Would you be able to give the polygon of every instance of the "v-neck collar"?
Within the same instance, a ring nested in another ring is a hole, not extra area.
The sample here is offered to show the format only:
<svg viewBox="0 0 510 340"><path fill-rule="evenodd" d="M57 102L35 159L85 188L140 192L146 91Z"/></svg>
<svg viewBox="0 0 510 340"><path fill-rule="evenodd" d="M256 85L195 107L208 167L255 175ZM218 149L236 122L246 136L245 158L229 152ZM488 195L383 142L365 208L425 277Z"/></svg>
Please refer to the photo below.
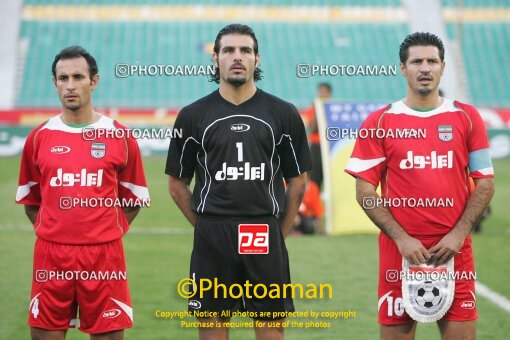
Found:
<svg viewBox="0 0 510 340"><path fill-rule="evenodd" d="M230 102L221 96L221 95L218 88L215 92L215 94L216 98L222 103L231 109L234 110L238 111L243 109L252 102L260 95L261 91L258 87L256 91L253 96L238 105L236 105Z"/></svg>

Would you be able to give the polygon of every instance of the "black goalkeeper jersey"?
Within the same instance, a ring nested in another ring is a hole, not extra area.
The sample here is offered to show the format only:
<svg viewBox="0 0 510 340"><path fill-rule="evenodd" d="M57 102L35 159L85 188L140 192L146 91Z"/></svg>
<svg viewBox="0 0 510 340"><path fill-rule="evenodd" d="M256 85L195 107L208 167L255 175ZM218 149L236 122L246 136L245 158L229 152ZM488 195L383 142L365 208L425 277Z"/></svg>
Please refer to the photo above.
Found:
<svg viewBox="0 0 510 340"><path fill-rule="evenodd" d="M222 98L218 90L182 109L175 122L174 129L182 130L182 138L173 138L170 143L166 166L166 174L182 178L191 178L195 175L192 210L200 214L231 216L252 216L275 215L281 212L284 206L285 192L283 178L291 178L311 169L311 160L303 122L295 106L257 88L256 94L248 100L237 106Z"/></svg>

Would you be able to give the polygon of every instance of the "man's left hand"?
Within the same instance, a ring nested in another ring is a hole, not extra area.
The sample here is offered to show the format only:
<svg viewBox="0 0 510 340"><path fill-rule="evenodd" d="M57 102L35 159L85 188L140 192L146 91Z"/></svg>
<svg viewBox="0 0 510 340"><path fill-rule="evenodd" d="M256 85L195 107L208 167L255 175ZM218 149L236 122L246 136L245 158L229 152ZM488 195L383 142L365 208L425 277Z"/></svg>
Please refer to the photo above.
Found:
<svg viewBox="0 0 510 340"><path fill-rule="evenodd" d="M429 249L429 252L434 255L429 262L436 267L445 263L459 253L460 249L461 249L465 239L465 236L462 235L454 229L443 237L439 242Z"/></svg>

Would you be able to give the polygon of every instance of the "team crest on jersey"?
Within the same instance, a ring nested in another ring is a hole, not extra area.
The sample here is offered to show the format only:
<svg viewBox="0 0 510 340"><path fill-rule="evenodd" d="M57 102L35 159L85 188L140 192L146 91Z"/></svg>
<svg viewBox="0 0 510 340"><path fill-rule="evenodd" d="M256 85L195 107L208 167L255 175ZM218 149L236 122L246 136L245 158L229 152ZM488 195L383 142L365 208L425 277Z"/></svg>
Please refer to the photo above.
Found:
<svg viewBox="0 0 510 340"><path fill-rule="evenodd" d="M445 142L451 141L453 138L453 129L451 125L440 125L442 126L438 126L438 131L439 139Z"/></svg>
<svg viewBox="0 0 510 340"><path fill-rule="evenodd" d="M105 156L106 150L106 145L105 143L93 142L91 146L91 156L93 156L95 158L102 158Z"/></svg>

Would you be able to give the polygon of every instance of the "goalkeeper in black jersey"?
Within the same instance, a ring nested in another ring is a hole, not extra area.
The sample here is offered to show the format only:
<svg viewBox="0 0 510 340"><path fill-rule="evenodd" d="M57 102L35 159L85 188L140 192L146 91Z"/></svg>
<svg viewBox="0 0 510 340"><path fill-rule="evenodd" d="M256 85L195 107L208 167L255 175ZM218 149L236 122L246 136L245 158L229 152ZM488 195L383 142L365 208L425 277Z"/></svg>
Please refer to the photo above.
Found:
<svg viewBox="0 0 510 340"><path fill-rule="evenodd" d="M189 274L196 284L194 288L195 295L189 299L189 311L211 312L212 318L198 318L204 322L225 322L233 311L245 311L260 322L255 323L256 338L283 338L283 328L280 323L287 312L294 311L290 288L285 297L282 289L278 297L268 295L270 290L290 282L289 263L284 238L290 231L305 188L306 172L312 169L304 125L295 106L257 88L254 83L261 78L257 40L251 28L240 24L232 24L223 28L216 37L213 58L217 68L213 80L220 84L219 89L182 109L173 128L182 129L183 138L171 139L165 171L170 177L170 195L196 230ZM200 336L228 338L228 327L199 327ZM214 289L205 289L203 282L215 283L227 286L225 297L221 287L217 290L220 296L215 296ZM236 289L234 294L228 293L233 284L243 288L241 294ZM189 185L195 175L195 187L191 193ZM268 321L276 321L276 328L269 327Z"/></svg>

